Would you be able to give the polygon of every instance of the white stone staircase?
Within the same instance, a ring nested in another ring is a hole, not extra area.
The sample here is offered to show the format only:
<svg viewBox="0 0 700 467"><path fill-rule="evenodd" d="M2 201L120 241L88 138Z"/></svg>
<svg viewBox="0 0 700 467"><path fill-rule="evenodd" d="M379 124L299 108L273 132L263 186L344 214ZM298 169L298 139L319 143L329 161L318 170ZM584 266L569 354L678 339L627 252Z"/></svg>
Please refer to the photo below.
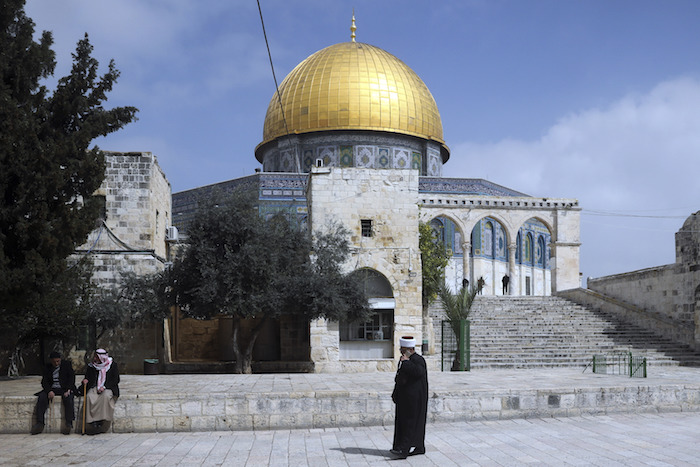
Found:
<svg viewBox="0 0 700 467"><path fill-rule="evenodd" d="M478 296L470 315L471 329L471 369L486 368L584 367L591 362L593 355L627 352L647 358L648 366L685 365L700 366L700 355L687 347L656 335L652 332L639 327L618 322L614 316L592 310L560 297L498 297Z"/></svg>

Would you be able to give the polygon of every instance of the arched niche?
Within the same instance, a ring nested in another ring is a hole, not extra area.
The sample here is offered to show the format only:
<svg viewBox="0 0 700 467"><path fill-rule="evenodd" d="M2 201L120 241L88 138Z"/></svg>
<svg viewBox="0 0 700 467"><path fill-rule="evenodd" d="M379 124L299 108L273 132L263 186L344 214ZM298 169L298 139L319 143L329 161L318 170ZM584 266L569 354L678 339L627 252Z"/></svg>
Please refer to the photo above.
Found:
<svg viewBox="0 0 700 467"><path fill-rule="evenodd" d="M437 239L445 244L446 249L451 252L454 256L462 256L463 252L462 244L464 240L464 236L462 230L455 220L446 215L440 215L432 218L428 223L436 234Z"/></svg>
<svg viewBox="0 0 700 467"><path fill-rule="evenodd" d="M552 280L551 263L551 251L552 233L548 225L538 218L533 217L523 222L518 231L516 238L516 246L515 263L518 280L514 285L521 295L551 295Z"/></svg>
<svg viewBox="0 0 700 467"><path fill-rule="evenodd" d="M341 360L371 360L385 358L393 358L393 336L395 303L392 286L387 278L379 272L370 268L362 268L352 273L360 277L365 294L374 313L371 319L365 322L341 322L339 327L340 335L339 351Z"/></svg>

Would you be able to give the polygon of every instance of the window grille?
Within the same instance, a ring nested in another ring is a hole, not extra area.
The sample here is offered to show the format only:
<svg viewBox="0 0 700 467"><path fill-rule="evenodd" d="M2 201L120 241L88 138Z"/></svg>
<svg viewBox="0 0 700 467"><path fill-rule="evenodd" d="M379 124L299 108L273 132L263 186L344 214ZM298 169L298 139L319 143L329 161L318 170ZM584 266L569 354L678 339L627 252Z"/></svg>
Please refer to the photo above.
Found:
<svg viewBox="0 0 700 467"><path fill-rule="evenodd" d="M361 222L361 233L363 237L371 237L373 236L372 227L372 220L366 219L362 219Z"/></svg>

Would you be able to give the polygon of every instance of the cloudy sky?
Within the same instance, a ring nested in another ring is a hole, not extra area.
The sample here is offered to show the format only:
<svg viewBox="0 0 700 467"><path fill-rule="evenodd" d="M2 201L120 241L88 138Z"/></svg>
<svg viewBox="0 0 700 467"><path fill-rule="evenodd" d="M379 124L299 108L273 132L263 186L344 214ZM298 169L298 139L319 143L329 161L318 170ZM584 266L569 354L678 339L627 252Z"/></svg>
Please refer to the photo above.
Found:
<svg viewBox="0 0 700 467"><path fill-rule="evenodd" d="M354 7L358 41L378 46L400 58L422 78L437 100L451 157L444 170L444 176L484 178L534 196L576 198L581 204L581 271L585 279L675 262L674 235L688 215L700 209L700 3L696 0L427 0L260 0L278 82L307 56L330 45L350 40L350 21ZM176 192L253 173L258 166L253 150L262 138L263 119L275 86L255 0L27 0L26 11L40 30L53 31L58 62L56 78L68 74L75 44L87 31L103 70L112 57L122 74L108 101L109 106L133 105L139 108L139 121L96 143L104 150L154 152Z"/></svg>

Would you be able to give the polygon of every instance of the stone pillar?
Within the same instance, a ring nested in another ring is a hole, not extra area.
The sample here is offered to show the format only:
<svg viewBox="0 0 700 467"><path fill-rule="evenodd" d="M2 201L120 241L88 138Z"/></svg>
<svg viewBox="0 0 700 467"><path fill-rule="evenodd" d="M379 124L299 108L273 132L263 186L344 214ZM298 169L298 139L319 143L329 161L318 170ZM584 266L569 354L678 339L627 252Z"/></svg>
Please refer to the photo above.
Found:
<svg viewBox="0 0 700 467"><path fill-rule="evenodd" d="M517 295L514 291L515 286L516 282L518 285L520 280L515 277L516 265L515 259L516 249L516 243L514 242L509 244L508 263L508 274L510 279L509 284L508 295Z"/></svg>
<svg viewBox="0 0 700 467"><path fill-rule="evenodd" d="M463 254L463 279L470 280L470 270L469 263L470 259L471 243L467 241L461 243ZM471 285L474 286L474 284L471 284L471 280L470 282Z"/></svg>

